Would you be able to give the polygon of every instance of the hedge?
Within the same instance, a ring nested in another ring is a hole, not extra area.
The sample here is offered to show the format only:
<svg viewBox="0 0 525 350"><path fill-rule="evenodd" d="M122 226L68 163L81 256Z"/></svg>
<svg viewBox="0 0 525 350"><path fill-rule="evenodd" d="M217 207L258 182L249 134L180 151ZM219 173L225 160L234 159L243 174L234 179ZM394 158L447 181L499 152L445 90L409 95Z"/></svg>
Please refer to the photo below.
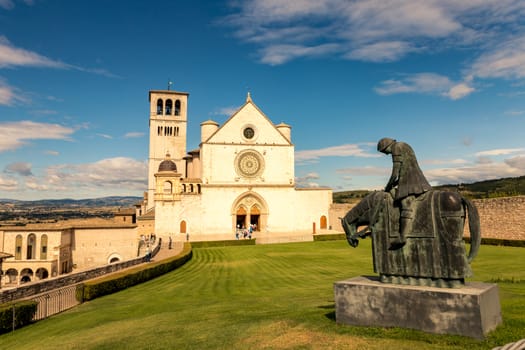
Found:
<svg viewBox="0 0 525 350"><path fill-rule="evenodd" d="M237 240L231 240L209 241L203 241L193 242L191 243L193 248L200 248L217 247L232 246L236 246L255 245L256 243L256 239L241 239Z"/></svg>
<svg viewBox="0 0 525 350"><path fill-rule="evenodd" d="M325 241L342 240L346 240L346 235L343 233L339 234L319 234L313 235L314 239L314 241Z"/></svg>
<svg viewBox="0 0 525 350"><path fill-rule="evenodd" d="M507 239L485 238L481 238L481 244L484 245L506 246L511 247L525 247L525 240L511 240ZM470 244L470 237L465 237L465 241Z"/></svg>
<svg viewBox="0 0 525 350"><path fill-rule="evenodd" d="M15 319L14 328L17 329L22 327L32 322L32 318L33 318L37 310L38 302L31 300L26 301L22 301L4 304L0 305L0 334L9 332L13 330L13 307L14 309Z"/></svg>
<svg viewBox="0 0 525 350"><path fill-rule="evenodd" d="M102 296L110 294L147 281L171 271L185 264L192 256L192 247L190 243L185 243L182 252L176 256L166 259L145 264L115 273L96 279L85 282L77 287L76 296L80 302L91 300Z"/></svg>

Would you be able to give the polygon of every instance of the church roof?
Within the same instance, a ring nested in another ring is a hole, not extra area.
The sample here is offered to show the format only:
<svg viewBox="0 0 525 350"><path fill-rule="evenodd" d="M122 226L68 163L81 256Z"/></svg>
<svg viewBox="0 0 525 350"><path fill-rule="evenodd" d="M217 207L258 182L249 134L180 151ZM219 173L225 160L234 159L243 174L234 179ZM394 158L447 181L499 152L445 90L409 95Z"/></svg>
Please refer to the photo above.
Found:
<svg viewBox="0 0 525 350"><path fill-rule="evenodd" d="M209 136L205 142L209 142L229 124L246 108L250 105L256 110L263 120L265 120L276 132L280 137L280 141L289 145L292 145L290 140L287 139L278 128L266 115L253 101L249 92L248 92L245 103L235 112L216 130ZM289 125L282 123L278 126L282 127L285 126L291 128ZM201 123L201 125L205 123L217 123L211 120Z"/></svg>

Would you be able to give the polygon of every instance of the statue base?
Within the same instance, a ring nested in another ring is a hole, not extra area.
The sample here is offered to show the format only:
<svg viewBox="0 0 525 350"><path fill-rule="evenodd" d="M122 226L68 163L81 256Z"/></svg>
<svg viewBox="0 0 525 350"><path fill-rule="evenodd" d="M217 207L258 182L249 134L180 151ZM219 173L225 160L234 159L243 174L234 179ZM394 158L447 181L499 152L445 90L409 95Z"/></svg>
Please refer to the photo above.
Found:
<svg viewBox="0 0 525 350"><path fill-rule="evenodd" d="M362 276L334 283L336 318L336 323L359 326L388 327L397 327L414 329L436 334L455 334L479 339L483 339L486 334L497 327L502 321L498 289L498 285L478 282L467 282L463 288L444 288L401 285L382 283L375 277Z"/></svg>

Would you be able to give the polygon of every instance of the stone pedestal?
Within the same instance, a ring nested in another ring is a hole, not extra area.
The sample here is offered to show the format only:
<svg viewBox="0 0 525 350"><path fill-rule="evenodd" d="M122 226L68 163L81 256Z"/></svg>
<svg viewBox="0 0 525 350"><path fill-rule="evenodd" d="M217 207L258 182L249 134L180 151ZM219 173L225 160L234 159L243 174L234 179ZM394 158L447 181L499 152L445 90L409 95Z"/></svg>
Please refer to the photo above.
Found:
<svg viewBox="0 0 525 350"><path fill-rule="evenodd" d="M337 323L360 326L389 327L397 327L415 329L431 333L446 334L456 334L481 339L490 331L496 328L502 321L498 289L497 285L478 282L467 283L464 287L455 289L388 284L379 282L378 278L362 276L334 283L334 288Z"/></svg>

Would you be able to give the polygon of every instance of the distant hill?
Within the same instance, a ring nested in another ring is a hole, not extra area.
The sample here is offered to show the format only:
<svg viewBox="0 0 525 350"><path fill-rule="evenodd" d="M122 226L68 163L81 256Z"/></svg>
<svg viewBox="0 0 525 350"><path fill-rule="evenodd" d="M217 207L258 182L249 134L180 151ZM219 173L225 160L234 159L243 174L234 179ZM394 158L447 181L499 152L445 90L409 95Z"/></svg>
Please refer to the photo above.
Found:
<svg viewBox="0 0 525 350"><path fill-rule="evenodd" d="M434 186L435 189L459 192L467 198L476 199L503 197L522 195L525 195L525 176L520 177L496 179L497 180L489 180L466 184L446 185ZM357 190L355 191L351 191L333 192L333 199L334 203L352 203L358 201L372 191L362 190Z"/></svg>
<svg viewBox="0 0 525 350"><path fill-rule="evenodd" d="M123 208L133 208L135 204L139 203L142 199L141 197L127 196L112 196L99 198L74 200L76 199L58 199L27 201L4 199L0 199L0 225L8 226L12 225L21 226L32 223L50 223L67 220L78 219L103 218L112 218L115 212Z"/></svg>
<svg viewBox="0 0 525 350"><path fill-rule="evenodd" d="M0 199L0 204L12 204L21 207L27 206L36 207L70 208L80 207L87 208L110 207L132 207L143 199L142 197L128 196L110 196L106 197L87 199L81 199L77 200L73 199L48 199L31 201L27 201L7 199Z"/></svg>

